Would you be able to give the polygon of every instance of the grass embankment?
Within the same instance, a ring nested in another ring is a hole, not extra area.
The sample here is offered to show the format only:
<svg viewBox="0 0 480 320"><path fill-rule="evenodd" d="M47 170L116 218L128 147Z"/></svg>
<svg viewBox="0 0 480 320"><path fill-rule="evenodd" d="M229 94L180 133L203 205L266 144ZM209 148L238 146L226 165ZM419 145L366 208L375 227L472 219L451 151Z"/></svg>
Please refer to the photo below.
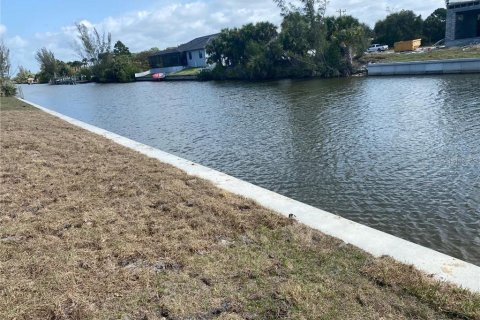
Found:
<svg viewBox="0 0 480 320"><path fill-rule="evenodd" d="M199 74L204 69L202 68L187 68L180 71L173 73L169 74L170 78L172 76L195 76Z"/></svg>
<svg viewBox="0 0 480 320"><path fill-rule="evenodd" d="M403 62L435 60L455 59L466 58L480 58L480 46L471 46L473 47L459 48L452 48L432 49L431 51L423 50L414 52L396 53L392 52L376 53L369 53L362 57L359 61L364 64L369 63L380 63Z"/></svg>
<svg viewBox="0 0 480 320"><path fill-rule="evenodd" d="M480 296L436 281L411 267L394 262L387 258L377 259L351 246L273 213L248 200L217 189L209 183L78 128L15 100L1 98L0 287L0 319L213 319L381 319L480 319Z"/></svg>

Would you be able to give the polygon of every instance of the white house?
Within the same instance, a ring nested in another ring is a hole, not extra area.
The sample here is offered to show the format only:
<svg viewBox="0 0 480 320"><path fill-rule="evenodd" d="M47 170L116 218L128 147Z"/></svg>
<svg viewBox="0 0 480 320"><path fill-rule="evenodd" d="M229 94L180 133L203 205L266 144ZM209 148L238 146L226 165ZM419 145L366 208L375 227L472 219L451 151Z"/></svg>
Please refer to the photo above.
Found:
<svg viewBox="0 0 480 320"><path fill-rule="evenodd" d="M151 74L158 73L168 74L171 73L176 72L189 67L198 67L203 68L208 67L206 49L207 45L216 38L218 34L214 34L197 38L190 41L175 48L169 48L159 52L156 54L149 57L150 70L142 73L136 74L136 78L140 79Z"/></svg>

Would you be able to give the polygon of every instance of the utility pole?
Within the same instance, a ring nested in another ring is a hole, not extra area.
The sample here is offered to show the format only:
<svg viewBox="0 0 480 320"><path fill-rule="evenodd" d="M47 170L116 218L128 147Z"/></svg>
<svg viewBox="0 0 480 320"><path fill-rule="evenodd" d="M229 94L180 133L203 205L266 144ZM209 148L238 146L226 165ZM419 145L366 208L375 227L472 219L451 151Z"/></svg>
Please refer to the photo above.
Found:
<svg viewBox="0 0 480 320"><path fill-rule="evenodd" d="M340 9L336 11L338 12L340 17L346 13L346 9Z"/></svg>

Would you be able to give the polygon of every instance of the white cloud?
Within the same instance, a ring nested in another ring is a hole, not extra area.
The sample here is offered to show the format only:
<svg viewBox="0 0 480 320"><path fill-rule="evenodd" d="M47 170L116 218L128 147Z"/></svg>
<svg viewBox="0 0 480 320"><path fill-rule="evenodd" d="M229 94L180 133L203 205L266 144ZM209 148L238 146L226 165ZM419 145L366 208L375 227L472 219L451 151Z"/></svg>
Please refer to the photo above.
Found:
<svg viewBox="0 0 480 320"><path fill-rule="evenodd" d="M396 0L379 0L375 1L361 0L331 0L326 14L333 15L338 15L337 10L344 9L347 14L355 16L361 21L366 23L373 27L376 21L383 19L391 12L396 12L402 10L412 10L417 14L421 14L424 19L436 9L440 7L445 7L445 0L425 0L421 1L415 0L404 0L400 1Z"/></svg>
<svg viewBox="0 0 480 320"><path fill-rule="evenodd" d="M111 33L114 42L120 39L133 53L153 47L165 48L178 45L199 36L215 33L226 27L237 27L250 22L269 21L279 25L281 21L280 12L272 0L194 0L185 3L180 0L172 1L163 0L140 10L113 17L107 17L101 21L91 21L85 20L79 21L89 27L96 27L99 31L104 30ZM425 18L438 7L444 6L444 0L424 0L420 2L416 0L379 0L375 1L367 0L331 0L326 14L337 15L337 10L346 9L347 13L356 17L361 21L373 26L376 21L383 18L388 14L387 10L396 11L403 9L411 9ZM76 29L72 20L72 25L65 26L59 30L53 30L35 33L24 50L15 52L17 55L26 54L19 60L26 61L29 68L36 70L38 66L32 57L36 50L44 46L53 51L59 59L68 60L79 59L72 47L76 39ZM12 41L18 46L27 45L26 41L20 38ZM6 30L5 26L0 25L0 34Z"/></svg>
<svg viewBox="0 0 480 320"><path fill-rule="evenodd" d="M0 36L4 36L2 35L6 34L7 30L6 26L2 24L0 24Z"/></svg>
<svg viewBox="0 0 480 320"><path fill-rule="evenodd" d="M10 52L11 70L10 68L11 75L15 75L17 71L19 65L26 65L30 59L26 57L30 56L28 53L29 41L28 41L17 35L12 37L6 37L4 41L5 41L5 45L9 48Z"/></svg>
<svg viewBox="0 0 480 320"><path fill-rule="evenodd" d="M12 38L7 38L5 42L8 48L9 46L10 50L21 49L22 49L28 46L28 41L17 35L18 36L10 37Z"/></svg>
<svg viewBox="0 0 480 320"><path fill-rule="evenodd" d="M199 36L218 32L225 27L241 26L246 23L268 20L278 24L280 20L279 11L271 1L244 1L240 4L235 1L227 1L215 0L211 2L198 1L186 3L170 3L164 6L155 6L147 10L132 12L116 17L107 17L102 21L95 23L87 22L99 30L104 30L111 33L114 41L121 40L134 52L148 49L152 47L164 48L178 45ZM65 26L64 31L69 28Z"/></svg>

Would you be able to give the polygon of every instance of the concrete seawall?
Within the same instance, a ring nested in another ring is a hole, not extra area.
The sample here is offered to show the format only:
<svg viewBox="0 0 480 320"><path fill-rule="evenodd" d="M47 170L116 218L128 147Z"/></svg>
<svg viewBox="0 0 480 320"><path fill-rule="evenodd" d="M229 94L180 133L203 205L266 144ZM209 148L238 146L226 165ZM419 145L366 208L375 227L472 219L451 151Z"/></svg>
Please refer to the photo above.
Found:
<svg viewBox="0 0 480 320"><path fill-rule="evenodd" d="M69 117L30 102L19 99L48 113L79 127L104 137L147 156L172 165L191 175L210 181L217 187L241 196L252 199L261 205L287 217L293 214L299 222L351 244L377 257L387 255L401 262L413 265L420 270L433 275L438 279L450 282L475 292L480 292L480 267L380 231L327 212L249 183L217 171L116 134Z"/></svg>
<svg viewBox="0 0 480 320"><path fill-rule="evenodd" d="M370 64L367 67L369 76L380 76L403 75L417 75L440 74L451 74L474 73L480 73L480 58L468 58L464 59L434 60L424 61L404 62L392 63Z"/></svg>
<svg viewBox="0 0 480 320"><path fill-rule="evenodd" d="M194 81L198 80L198 79L197 75L179 75L181 76L175 75L171 75L173 76L168 76L163 80L166 81Z"/></svg>

